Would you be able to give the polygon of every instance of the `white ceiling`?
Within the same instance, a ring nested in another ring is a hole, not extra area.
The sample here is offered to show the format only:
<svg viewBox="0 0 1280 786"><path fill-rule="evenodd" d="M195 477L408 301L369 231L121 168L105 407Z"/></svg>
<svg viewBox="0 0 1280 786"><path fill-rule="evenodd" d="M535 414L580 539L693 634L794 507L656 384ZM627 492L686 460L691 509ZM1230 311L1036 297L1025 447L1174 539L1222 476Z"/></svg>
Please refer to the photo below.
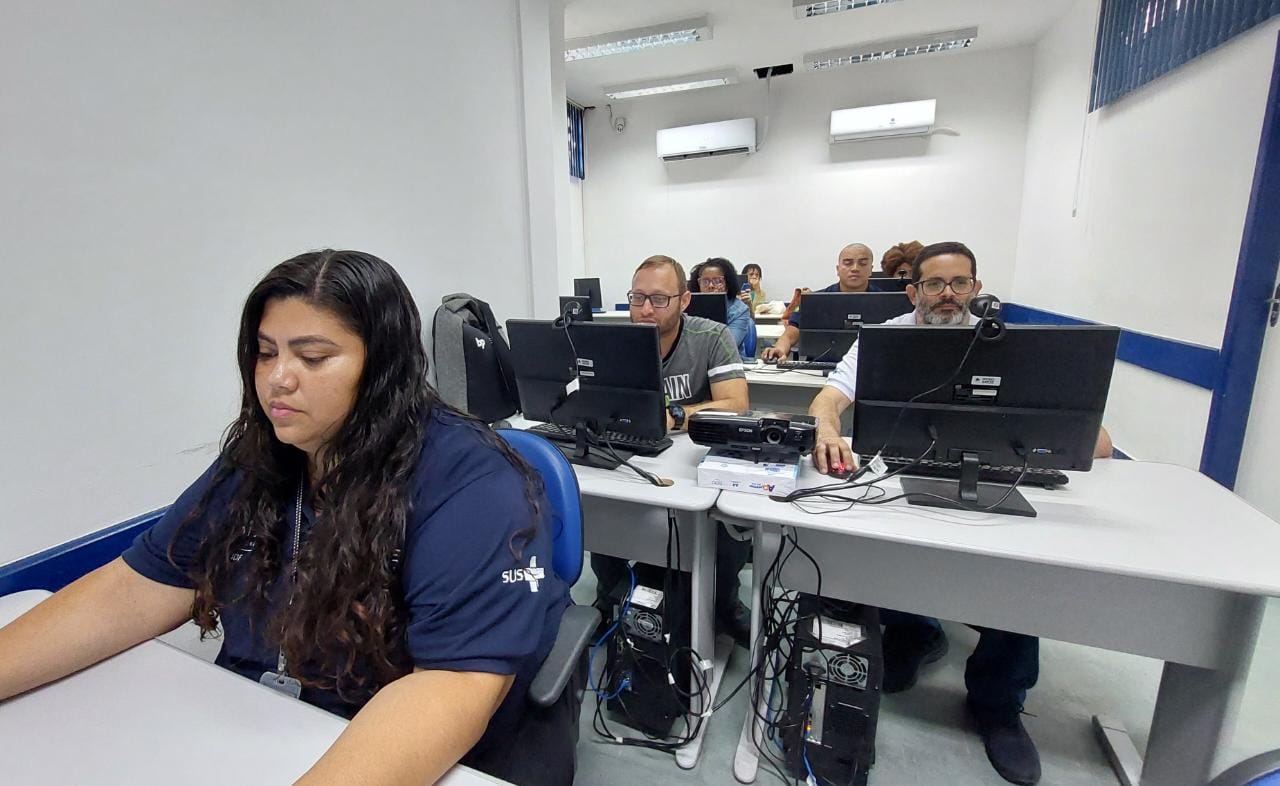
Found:
<svg viewBox="0 0 1280 786"><path fill-rule="evenodd" d="M784 79L805 79L801 61L805 52L977 25L980 33L972 49L1000 49L1034 43L1075 0L906 0L808 19L795 19L789 0L568 0L565 13L565 39L657 24L707 14L713 29L713 40L565 63L568 97L586 106L605 103L602 86L730 67L737 68L741 81L756 80L751 68L794 62L797 71ZM923 57L964 56L963 52Z"/></svg>

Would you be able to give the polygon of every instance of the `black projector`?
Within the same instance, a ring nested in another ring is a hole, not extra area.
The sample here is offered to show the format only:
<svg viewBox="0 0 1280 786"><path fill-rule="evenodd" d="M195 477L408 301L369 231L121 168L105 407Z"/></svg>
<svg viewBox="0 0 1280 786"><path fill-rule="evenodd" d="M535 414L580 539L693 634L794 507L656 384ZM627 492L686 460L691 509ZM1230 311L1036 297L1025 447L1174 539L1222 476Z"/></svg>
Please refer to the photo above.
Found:
<svg viewBox="0 0 1280 786"><path fill-rule="evenodd" d="M816 436L816 420L813 416L763 411L731 412L712 410L702 410L690 416L687 429L692 441L700 445L750 452L760 458L797 457L812 452Z"/></svg>

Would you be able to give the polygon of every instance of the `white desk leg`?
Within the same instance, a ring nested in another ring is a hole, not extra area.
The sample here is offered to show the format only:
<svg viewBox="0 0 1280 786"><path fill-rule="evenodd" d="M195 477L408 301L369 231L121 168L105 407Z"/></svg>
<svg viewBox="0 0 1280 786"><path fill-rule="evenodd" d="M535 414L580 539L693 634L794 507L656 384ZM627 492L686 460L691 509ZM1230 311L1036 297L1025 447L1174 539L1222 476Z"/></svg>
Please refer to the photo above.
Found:
<svg viewBox="0 0 1280 786"><path fill-rule="evenodd" d="M1222 621L1220 645L1225 661L1217 670L1166 662L1159 687L1145 759L1141 764L1141 779L1135 778L1135 752L1120 728L1115 728L1095 716L1094 722L1107 753L1123 784L1139 783L1143 786L1203 786L1221 766L1215 766L1215 758L1221 745L1229 739L1248 671L1265 605L1262 598L1239 596L1235 613Z"/></svg>
<svg viewBox="0 0 1280 786"><path fill-rule="evenodd" d="M722 642L717 642L714 635L714 607L716 532L717 525L706 512L691 513L678 511L677 516L681 524L687 526L682 531L694 531L693 560L691 574L691 646L704 658L710 657L713 662L712 671L702 673L709 683L708 710L715 699L733 647L733 641L727 638ZM676 763L683 769L692 769L697 763L711 718L704 718L698 734L693 741L676 752ZM696 695L697 685L691 678L690 691Z"/></svg>
<svg viewBox="0 0 1280 786"><path fill-rule="evenodd" d="M757 523L754 528L751 609L751 668L757 667L762 656L759 646L759 640L762 624L761 591L765 573L774 559L780 545L780 531L776 528ZM753 783L757 775L759 763L755 740L763 739L763 728L757 718L767 710L768 694L764 693L759 697L754 711L748 711L736 750L734 761L734 776L740 783Z"/></svg>

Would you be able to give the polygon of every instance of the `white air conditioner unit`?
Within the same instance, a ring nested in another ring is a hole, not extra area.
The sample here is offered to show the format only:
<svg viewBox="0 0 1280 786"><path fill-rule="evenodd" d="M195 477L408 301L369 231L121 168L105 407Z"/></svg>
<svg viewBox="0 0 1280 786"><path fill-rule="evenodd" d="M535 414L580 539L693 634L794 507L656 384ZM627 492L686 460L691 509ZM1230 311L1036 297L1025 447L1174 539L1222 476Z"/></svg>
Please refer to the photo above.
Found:
<svg viewBox="0 0 1280 786"><path fill-rule="evenodd" d="M656 147L658 156L664 161L674 161L715 156L753 153L756 148L756 122L754 117L657 130Z"/></svg>
<svg viewBox="0 0 1280 786"><path fill-rule="evenodd" d="M936 114L936 99L836 110L831 113L830 124L830 143L834 143L894 137L926 135L932 132Z"/></svg>

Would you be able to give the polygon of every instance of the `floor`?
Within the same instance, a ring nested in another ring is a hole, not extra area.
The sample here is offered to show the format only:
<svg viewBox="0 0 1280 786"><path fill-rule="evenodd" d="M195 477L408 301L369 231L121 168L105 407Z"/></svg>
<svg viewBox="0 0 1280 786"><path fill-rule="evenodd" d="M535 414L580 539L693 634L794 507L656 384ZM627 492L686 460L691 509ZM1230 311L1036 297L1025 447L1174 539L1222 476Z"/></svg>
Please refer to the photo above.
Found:
<svg viewBox="0 0 1280 786"><path fill-rule="evenodd" d="M1109 714L1127 725L1140 752L1144 747L1162 664L1154 660L1053 641L1042 641L1040 681L1027 700L1025 723L1041 751L1045 786L1076 786L1117 783L1090 729L1092 714ZM883 698L877 738L877 761L869 782L874 786L997 786L1004 783L988 765L980 740L967 727L963 707L963 667L978 635L961 624L945 625L952 646L946 658L924 670L917 686L907 693ZM745 689L709 721L708 736L699 765L689 772L678 768L669 754L608 744L590 729L594 699L587 695L583 707L577 783L586 786L619 786L645 783L733 785L732 760L747 707ZM1226 750L1221 767L1280 746L1280 599L1268 606L1233 741ZM217 641L197 642L190 626L170 634L167 640L211 660L217 650ZM736 649L724 684L735 686L746 674L746 650ZM580 603L595 597L592 578L587 570L572 592ZM779 782L762 769L756 783ZM743 574L744 585L750 587L749 570Z"/></svg>

